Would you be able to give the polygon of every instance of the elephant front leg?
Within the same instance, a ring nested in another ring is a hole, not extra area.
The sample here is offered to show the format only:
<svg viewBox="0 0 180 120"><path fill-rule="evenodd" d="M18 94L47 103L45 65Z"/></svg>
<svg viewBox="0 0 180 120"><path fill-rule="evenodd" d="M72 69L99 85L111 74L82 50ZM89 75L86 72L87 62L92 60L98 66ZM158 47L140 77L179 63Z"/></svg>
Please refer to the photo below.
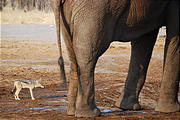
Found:
<svg viewBox="0 0 180 120"><path fill-rule="evenodd" d="M168 6L167 8L166 19L167 37L165 47L165 53L163 71L163 77L161 82L160 95L157 105L155 109L156 111L165 112L173 112L180 111L180 105L178 102L178 93L180 77L180 49L179 30L179 1L172 1Z"/></svg>
<svg viewBox="0 0 180 120"><path fill-rule="evenodd" d="M166 43L168 47L166 51L165 50L166 56L164 66L163 79L162 77L160 92L160 97L158 101L157 105L155 109L155 111L164 112L173 112L180 111L180 105L178 102L178 93L180 77L180 49L179 40L179 36L175 36L177 37L172 38L170 42L171 43Z"/></svg>
<svg viewBox="0 0 180 120"><path fill-rule="evenodd" d="M146 77L147 70L152 53L153 48L155 43L158 31L159 30L156 30L146 34L138 39L135 39L137 40L131 42L132 47L131 50L131 57L129 69L128 74L125 85L124 91L121 95L117 101L115 105L120 108L126 110L136 110L141 109L140 105L138 101L138 97L143 86L145 81Z"/></svg>

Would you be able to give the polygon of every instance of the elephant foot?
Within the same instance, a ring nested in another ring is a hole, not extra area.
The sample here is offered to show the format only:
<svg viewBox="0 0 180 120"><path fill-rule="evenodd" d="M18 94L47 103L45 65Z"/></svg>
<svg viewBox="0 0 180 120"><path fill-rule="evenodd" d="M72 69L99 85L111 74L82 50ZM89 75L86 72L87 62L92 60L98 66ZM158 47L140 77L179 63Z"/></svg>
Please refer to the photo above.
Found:
<svg viewBox="0 0 180 120"><path fill-rule="evenodd" d="M120 108L124 110L140 110L141 108L140 104L137 102L138 103L133 103L123 102L122 104L121 102Z"/></svg>
<svg viewBox="0 0 180 120"><path fill-rule="evenodd" d="M77 109L76 108L75 117L97 117L101 115L101 114L100 110L96 107L93 109L87 109L83 108L81 109Z"/></svg>
<svg viewBox="0 0 180 120"><path fill-rule="evenodd" d="M135 97L122 98L122 96L120 96L120 98L116 101L115 106L124 110L140 110L141 108L140 104L139 103Z"/></svg>
<svg viewBox="0 0 180 120"><path fill-rule="evenodd" d="M155 109L155 111L168 113L171 112L176 112L180 111L180 104L177 102L173 103L175 102L171 103L173 102L170 102L166 103L168 102L159 101Z"/></svg>
<svg viewBox="0 0 180 120"><path fill-rule="evenodd" d="M69 107L68 105L67 111L67 115L71 116L75 115L75 107Z"/></svg>

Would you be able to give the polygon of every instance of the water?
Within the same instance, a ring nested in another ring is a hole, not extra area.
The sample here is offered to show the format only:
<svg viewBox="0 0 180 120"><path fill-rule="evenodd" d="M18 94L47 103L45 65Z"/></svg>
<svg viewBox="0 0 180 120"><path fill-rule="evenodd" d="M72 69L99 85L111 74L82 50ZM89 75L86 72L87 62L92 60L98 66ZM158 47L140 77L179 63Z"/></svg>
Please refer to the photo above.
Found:
<svg viewBox="0 0 180 120"><path fill-rule="evenodd" d="M1 39L7 40L6 39L6 38L19 39L25 39L38 40L42 40L48 42L56 42L56 29L54 24L1 24L0 28L1 35ZM158 35L160 37L164 37L166 34L166 29L162 28L161 28Z"/></svg>
<svg viewBox="0 0 180 120"><path fill-rule="evenodd" d="M106 112L112 112L112 110L110 109L104 109L101 111Z"/></svg>
<svg viewBox="0 0 180 120"><path fill-rule="evenodd" d="M25 39L38 40L42 40L48 42L56 42L56 32L55 25L45 24L44 25L38 24L2 24L1 27L1 39L6 40L6 38L17 39Z"/></svg>
<svg viewBox="0 0 180 120"><path fill-rule="evenodd" d="M33 108L29 108L29 110L52 110L48 107L31 107ZM28 110L28 109L27 108L27 110Z"/></svg>
<svg viewBox="0 0 180 120"><path fill-rule="evenodd" d="M153 113L151 114L157 113L153 110L148 110L144 111L139 111L135 113L141 113L145 114L146 113Z"/></svg>
<svg viewBox="0 0 180 120"><path fill-rule="evenodd" d="M41 110L46 111L50 111L54 110L60 112L66 112L67 105L61 105L59 106L53 107L49 106L43 107L38 107L24 108L8 108L8 110L1 110L0 108L0 112L6 112L4 111L15 112L25 111L32 110L38 110L43 111Z"/></svg>
<svg viewBox="0 0 180 120"><path fill-rule="evenodd" d="M54 107L51 109L59 112L66 112L67 110L67 105L62 104L62 105L55 107Z"/></svg>

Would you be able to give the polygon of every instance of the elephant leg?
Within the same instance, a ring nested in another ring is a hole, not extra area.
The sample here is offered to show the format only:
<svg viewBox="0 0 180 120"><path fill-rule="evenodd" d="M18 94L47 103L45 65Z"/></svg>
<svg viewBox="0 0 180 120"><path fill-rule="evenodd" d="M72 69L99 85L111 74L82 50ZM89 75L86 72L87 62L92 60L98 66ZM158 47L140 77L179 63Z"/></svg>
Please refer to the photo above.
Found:
<svg viewBox="0 0 180 120"><path fill-rule="evenodd" d="M95 103L95 99L94 82L94 72L95 64L94 62L82 61L77 63L79 64L79 72L78 89L78 94L76 104L76 111L75 116L78 117L93 117L98 116L100 115L100 111L97 107Z"/></svg>
<svg viewBox="0 0 180 120"><path fill-rule="evenodd" d="M78 66L78 92L76 102L76 107L75 116L78 117L95 117L100 115L100 111L97 107L95 103L95 99L94 80L94 74L95 66L97 62L98 56L98 51L99 45L97 44L99 34L97 26L94 21L90 20L85 20L78 25L74 27L75 33L74 31L73 40L73 46L75 53ZM92 30L93 32L95 34L92 34ZM87 23L85 22L88 21ZM86 26L85 28L83 27Z"/></svg>
<svg viewBox="0 0 180 120"><path fill-rule="evenodd" d="M180 105L178 102L178 92L180 77L180 50L179 31L179 4L176 2L178 1L175 1L171 3L167 9L167 22L166 20L167 28L167 35L165 47L165 53L163 71L163 75L161 83L160 94L160 95L155 111L164 112L173 112L180 111Z"/></svg>
<svg viewBox="0 0 180 120"><path fill-rule="evenodd" d="M94 79L94 74L95 66L97 62L98 57L95 51L92 51L93 46L89 44L89 47L87 44L91 41L85 38L86 42L81 42L81 46L78 45L75 49L76 56L78 65L78 93L76 101L76 109L75 116L78 117L95 117L100 115L100 111L97 107L95 103L95 98Z"/></svg>
<svg viewBox="0 0 180 120"><path fill-rule="evenodd" d="M180 77L180 62L179 64L180 58L180 50L179 41L179 37L175 37L171 39L170 43L168 42L166 46L168 46L167 50L165 52L166 56L165 60L164 67L163 77L161 82L160 95L157 105L155 109L155 111L164 112L173 112L180 111L180 106L178 102L178 92Z"/></svg>
<svg viewBox="0 0 180 120"><path fill-rule="evenodd" d="M125 85L124 91L120 96L115 105L120 108L126 110L136 110L141 109L140 105L138 101L138 97L143 86L145 81L146 77L147 70L152 53L153 48L155 43L158 31L159 30L155 30L151 32L146 34L143 36L131 42L131 57L129 69L128 74Z"/></svg>
<svg viewBox="0 0 180 120"><path fill-rule="evenodd" d="M94 72L97 61L99 57L108 47L109 46L112 35L113 30L109 31L110 28L112 27L111 24L108 25L104 23L105 18L104 17L102 11L102 9L98 9L99 11L91 9L87 12L87 11L83 9L82 13L80 12L74 16L73 27L73 37L72 35L73 41L72 39L73 44L73 48L75 56L77 62L76 64L78 76L78 89L76 101L75 112L75 116L78 117L95 117L100 115L100 111L97 107L95 103L95 99L94 78ZM102 13L100 14L95 14L93 13ZM86 17L88 16L87 15L92 17ZM109 23L108 20L107 23Z"/></svg>

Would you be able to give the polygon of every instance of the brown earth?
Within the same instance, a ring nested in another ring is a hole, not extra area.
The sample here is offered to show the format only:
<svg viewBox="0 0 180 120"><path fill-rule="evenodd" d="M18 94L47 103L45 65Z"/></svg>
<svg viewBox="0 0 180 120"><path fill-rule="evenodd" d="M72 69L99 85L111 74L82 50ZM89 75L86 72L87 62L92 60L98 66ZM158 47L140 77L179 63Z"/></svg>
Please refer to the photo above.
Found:
<svg viewBox="0 0 180 120"><path fill-rule="evenodd" d="M163 54L164 38L159 38L156 44L151 61L148 71L147 78L146 82L140 95L140 103L143 109L139 111L123 111L115 107L114 104L123 89L125 81L127 75L130 53L130 47L129 43L120 43L116 42L112 43L108 50L99 60L96 69L95 80L96 96L96 100L97 106L101 109L102 113L102 117L92 118L76 118L72 116L66 116L67 98L67 88L63 87L60 80L58 64L57 65L58 53L57 44L52 42L43 42L39 40L35 41L27 40L1 40L0 48L1 52L0 81L0 120L8 120L13 119L22 120L20 119L35 120L82 120L86 119L91 120L110 120L108 119L117 120L123 119L129 120L144 119L163 120L168 119L176 120L180 119L180 112L172 113L163 113L155 112L154 110L159 94L159 89L162 71L162 63ZM45 87L44 89L40 88L35 88L34 91L35 101L31 101L30 95L28 89L24 89L20 92L20 96L21 100L19 101L14 100L14 96L9 93L13 88L13 82L16 80L39 80L41 78L41 82ZM69 79L69 61L67 57L67 52L63 44L63 53L65 58L65 62L66 72Z"/></svg>

